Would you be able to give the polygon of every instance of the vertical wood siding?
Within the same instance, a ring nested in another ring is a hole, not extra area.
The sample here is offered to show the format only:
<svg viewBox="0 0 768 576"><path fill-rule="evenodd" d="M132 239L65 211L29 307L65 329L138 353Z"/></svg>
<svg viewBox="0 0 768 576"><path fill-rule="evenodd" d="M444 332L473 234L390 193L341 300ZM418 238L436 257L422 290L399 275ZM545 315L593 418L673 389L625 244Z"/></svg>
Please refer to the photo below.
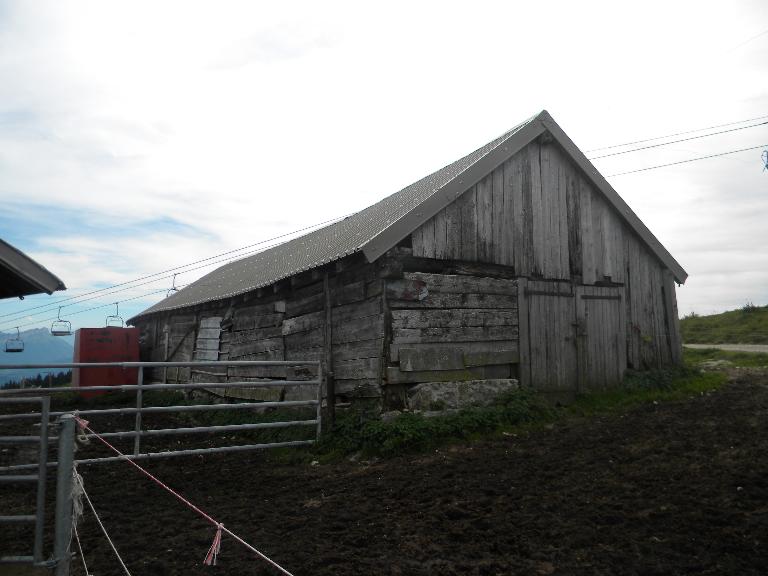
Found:
<svg viewBox="0 0 768 576"><path fill-rule="evenodd" d="M622 310L625 315L627 358L630 367L641 369L680 361L680 341L674 282L670 274L622 219L600 192L596 190L556 144L537 141L530 144L472 187L452 205L437 214L412 234L413 255L419 257L492 263L513 267L516 274L530 279L567 280L577 285L622 285L627 288Z"/></svg>

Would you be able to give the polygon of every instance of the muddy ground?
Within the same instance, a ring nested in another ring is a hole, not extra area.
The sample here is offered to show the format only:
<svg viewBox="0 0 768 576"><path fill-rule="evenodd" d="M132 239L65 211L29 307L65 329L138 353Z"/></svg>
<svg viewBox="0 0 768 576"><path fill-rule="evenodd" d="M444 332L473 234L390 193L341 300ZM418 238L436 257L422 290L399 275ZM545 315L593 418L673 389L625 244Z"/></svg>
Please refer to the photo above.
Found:
<svg viewBox="0 0 768 576"><path fill-rule="evenodd" d="M587 574L592 575L765 574L768 568L768 380L747 375L719 391L683 401L645 405L620 414L560 423L548 429L373 463L347 462L329 465L273 465L260 454L199 457L147 464L155 474L296 575L416 575ZM279 574L225 536L218 567L200 565L215 533L211 527L122 462L81 468L86 487L134 576ZM80 527L89 567L95 576L122 574L92 517L87 513ZM73 574L84 575L78 559L73 565Z"/></svg>

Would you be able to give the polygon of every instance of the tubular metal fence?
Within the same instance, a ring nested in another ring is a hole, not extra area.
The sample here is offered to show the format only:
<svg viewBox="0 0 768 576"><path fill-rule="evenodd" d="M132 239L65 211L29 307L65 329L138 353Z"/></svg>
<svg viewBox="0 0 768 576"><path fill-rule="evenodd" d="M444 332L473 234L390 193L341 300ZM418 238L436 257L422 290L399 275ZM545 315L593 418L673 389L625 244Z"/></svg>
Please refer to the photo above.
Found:
<svg viewBox="0 0 768 576"><path fill-rule="evenodd" d="M36 483L36 514L0 515L0 524L35 523L33 555L0 556L0 563L30 563L56 568L57 576L68 574L71 527L71 485L73 465L92 464L127 459L136 460L311 445L319 438L321 429L322 385L323 380L322 367L319 362L301 361L207 361L203 362L139 362L0 365L0 371L14 369L77 369L110 368L137 369L137 384L76 387L72 386L0 389L0 405L40 403L40 412L0 412L0 426L10 421L28 421L31 427L39 423L37 434L0 436L0 444L12 445L35 444L39 446L38 462L7 465L0 468L0 484L15 483ZM74 459L74 420L71 411L50 411L51 396L69 393L102 392L134 392L136 401L133 407L87 408L76 412L81 417L128 415L134 417L132 429L100 433L102 438L133 439L133 452L124 456ZM198 434L215 434L313 426L315 439L277 441L142 453L141 444L143 438ZM228 382L144 383L147 370L155 369L203 367L295 367L315 368L314 376L308 379L276 379L240 380ZM312 408L313 417L277 421L151 429L143 429L143 416L150 414L200 412L230 410L257 410L277 408ZM144 392L268 388L289 388L304 389L313 387L317 390L294 400L283 401L194 403L168 406L147 406ZM56 511L53 560L44 561L43 543L47 468L57 466ZM48 441L58 441L57 461L48 461ZM49 424L53 417L57 421L58 436L49 436Z"/></svg>

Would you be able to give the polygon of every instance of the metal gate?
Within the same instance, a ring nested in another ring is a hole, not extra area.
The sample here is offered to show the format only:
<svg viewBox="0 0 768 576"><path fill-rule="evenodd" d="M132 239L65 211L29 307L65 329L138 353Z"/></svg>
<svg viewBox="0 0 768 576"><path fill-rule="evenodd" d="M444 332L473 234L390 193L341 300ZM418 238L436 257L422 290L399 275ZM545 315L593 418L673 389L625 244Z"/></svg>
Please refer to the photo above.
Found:
<svg viewBox="0 0 768 576"><path fill-rule="evenodd" d="M0 398L0 404L40 404L39 420L40 428L38 435L20 436L0 436L0 444L9 445L38 445L38 462L31 466L37 472L33 474L0 474L0 484L31 484L35 487L36 493L34 514L0 516L0 523L16 525L34 523L34 538L31 555L26 551L21 551L17 554L0 556L0 563L29 563L37 565L46 565L43 554L43 546L48 448L48 429L50 406L50 399L47 395L42 397L12 398Z"/></svg>
<svg viewBox="0 0 768 576"><path fill-rule="evenodd" d="M0 522L10 524L35 523L35 532L32 555L22 552L16 555L0 556L0 563L23 563L56 568L56 576L69 575L72 503L71 485L74 466L124 460L152 459L225 452L257 450L282 447L311 445L318 440L321 430L322 385L323 379L321 363L313 361L213 361L209 362L147 362L2 365L0 369L79 369L114 367L139 369L136 385L11 389L0 389L0 405L40 403L40 412L0 414L0 424L17 419L40 423L39 434L23 436L16 435L0 436L0 443L20 446L37 443L39 450L38 462L0 466L0 484L15 483L36 483L37 489L35 514L0 515ZM104 432L98 435L103 438L133 439L133 450L124 456L74 459L75 418L67 411L51 412L50 399L52 395L85 391L134 392L136 399L135 407L106 408L81 410L77 414L84 417L121 414L133 416L134 427L130 430ZM142 414L232 410L254 410L274 407L287 408L312 408L313 417L293 420L157 429L142 429ZM144 383L145 369L220 367L258 367L273 366L315 368L314 377L303 379L262 379L255 381L215 382L198 382L175 384ZM299 427L313 427L314 439L280 441L156 452L141 452L141 439L149 437L218 433ZM224 402L220 403L146 406L144 392L160 390L199 390L256 388L279 387L286 389L317 388L303 398L292 400L257 402ZM44 551L46 484L47 468L57 468L54 548L48 561ZM48 461L48 440L58 440L57 461ZM50 418L57 418L57 436L49 437Z"/></svg>

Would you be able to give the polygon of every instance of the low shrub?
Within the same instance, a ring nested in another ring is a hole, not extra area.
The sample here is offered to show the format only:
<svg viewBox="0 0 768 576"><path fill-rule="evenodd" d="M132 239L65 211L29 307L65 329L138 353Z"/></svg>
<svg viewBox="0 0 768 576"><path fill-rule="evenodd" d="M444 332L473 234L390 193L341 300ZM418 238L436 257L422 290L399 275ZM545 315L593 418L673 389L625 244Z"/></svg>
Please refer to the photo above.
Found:
<svg viewBox="0 0 768 576"><path fill-rule="evenodd" d="M523 424L540 420L552 411L537 397L528 391L518 391L503 395L491 406L465 409L435 416L426 416L420 413L405 412L388 421L381 420L363 412L349 412L340 416L332 433L325 435L318 446L318 453L326 455L336 455L346 453L360 452L367 456L390 456L404 452L427 449L450 440L467 439L477 435L491 433L505 427Z"/></svg>

